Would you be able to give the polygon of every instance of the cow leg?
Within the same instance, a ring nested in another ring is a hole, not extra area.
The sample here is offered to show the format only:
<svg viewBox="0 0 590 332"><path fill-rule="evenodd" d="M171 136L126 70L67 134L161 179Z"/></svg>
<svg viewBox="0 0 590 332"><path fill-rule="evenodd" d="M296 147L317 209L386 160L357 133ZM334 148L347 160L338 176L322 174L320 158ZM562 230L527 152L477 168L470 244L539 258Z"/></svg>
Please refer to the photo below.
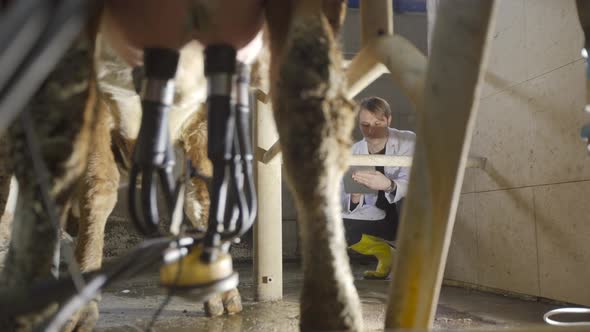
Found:
<svg viewBox="0 0 590 332"><path fill-rule="evenodd" d="M1 214L0 223L0 270L2 270L4 264L4 260L8 247L10 239L10 231L12 223L14 206L8 212L7 203L10 192L10 183L13 172L11 171L9 166L8 143L4 136L0 140L0 216Z"/></svg>
<svg viewBox="0 0 590 332"><path fill-rule="evenodd" d="M181 136L182 143L185 154L191 161L192 165L199 174L208 177L212 176L212 166L207 154L207 116L206 111L203 107L189 119L185 127ZM203 229L207 228L207 223L209 212L210 199L207 184L203 179L197 176L192 176L187 186L184 209L193 226Z"/></svg>
<svg viewBox="0 0 590 332"><path fill-rule="evenodd" d="M354 122L353 106L344 98L343 85L344 76L331 27L321 12L323 3L313 0L298 1L287 32L281 25L289 22L289 18L272 18L276 11L278 15L288 10L282 1L269 2L267 8L271 45L271 81L275 84L271 91L285 167L287 182L294 196L298 212L303 256L304 281L301 299L301 330L361 330L362 318L358 295L354 286L347 255L339 201L340 193L339 183L347 164L347 157L350 153L350 137Z"/></svg>
<svg viewBox="0 0 590 332"><path fill-rule="evenodd" d="M115 207L120 176L111 147L111 130L112 118L105 104L101 102L97 110L96 127L94 131L93 145L88 157L88 165L80 185L79 208L80 214L76 252L76 258L83 272L99 269L102 263L105 225L110 214ZM91 331L97 322L99 314L98 305L98 298L82 309L68 321L64 330Z"/></svg>
<svg viewBox="0 0 590 332"><path fill-rule="evenodd" d="M0 140L0 214L3 214L5 212L6 204L8 199L10 188L10 184L13 173L10 168L9 163L9 158L8 143L6 138L2 137ZM10 218L13 216L5 216ZM0 218L0 224L2 221Z"/></svg>
<svg viewBox="0 0 590 332"><path fill-rule="evenodd" d="M85 168L92 129L95 105L88 43L86 39L80 39L65 55L32 100L28 107L34 134L43 160L47 163L49 195L55 202L59 222L64 222L71 196ZM1 286L16 289L27 287L36 280L56 276L58 271L55 257L59 247L58 232L50 222L50 218L44 206L39 183L40 179L33 167L30 152L27 147L23 121L17 120L8 132L10 143L10 162L19 183L18 206L16 210L9 250L0 280ZM17 325L30 324L34 319L30 315L27 319L13 319L9 322L0 322L0 330L11 330Z"/></svg>

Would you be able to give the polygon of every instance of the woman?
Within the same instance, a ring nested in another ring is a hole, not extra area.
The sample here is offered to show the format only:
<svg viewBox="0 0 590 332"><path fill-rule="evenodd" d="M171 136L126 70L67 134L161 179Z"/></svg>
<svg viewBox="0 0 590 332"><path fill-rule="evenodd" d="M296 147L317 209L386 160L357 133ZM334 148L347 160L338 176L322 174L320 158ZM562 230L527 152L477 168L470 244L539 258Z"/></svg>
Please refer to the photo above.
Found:
<svg viewBox="0 0 590 332"><path fill-rule="evenodd" d="M400 202L406 194L409 178L410 167L388 167L378 166L375 171L360 171L353 174L353 180L377 192L376 194L342 193L343 212L343 219L345 227L346 237L349 248L363 255L374 255L378 261L378 265L375 271L365 271L364 275L365 279L386 279L391 271L394 248L387 242L395 240L398 225ZM394 156L412 156L415 143L415 134L410 131L404 131L390 128L392 114L389 104L380 97L369 97L361 100L358 119L360 128L364 138L352 146L352 154L380 154Z"/></svg>

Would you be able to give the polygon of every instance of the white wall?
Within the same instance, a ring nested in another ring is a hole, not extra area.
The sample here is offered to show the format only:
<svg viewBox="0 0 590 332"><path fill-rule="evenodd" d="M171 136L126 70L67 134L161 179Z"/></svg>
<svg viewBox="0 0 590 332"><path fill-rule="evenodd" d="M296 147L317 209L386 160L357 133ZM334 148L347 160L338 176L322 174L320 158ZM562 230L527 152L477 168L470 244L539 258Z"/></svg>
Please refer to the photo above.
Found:
<svg viewBox="0 0 590 332"><path fill-rule="evenodd" d="M582 112L585 98L584 64L579 53L584 40L577 19L574 0L500 0L486 78L470 153L488 158L487 170L467 169L446 271L446 278L488 287L576 303L590 305L590 289L586 284L590 277L590 204L586 201L590 194L590 159L578 135L580 127L590 120L590 116Z"/></svg>

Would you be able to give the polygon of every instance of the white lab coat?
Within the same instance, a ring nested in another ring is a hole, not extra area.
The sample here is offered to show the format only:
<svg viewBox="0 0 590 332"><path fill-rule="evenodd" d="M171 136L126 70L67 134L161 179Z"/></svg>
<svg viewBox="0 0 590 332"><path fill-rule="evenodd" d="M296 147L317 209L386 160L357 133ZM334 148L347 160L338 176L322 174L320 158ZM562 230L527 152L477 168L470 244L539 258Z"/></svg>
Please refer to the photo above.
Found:
<svg viewBox="0 0 590 332"><path fill-rule="evenodd" d="M361 201L354 210L350 210L350 193L345 193L342 185L341 193L342 206L345 218L375 220L384 218L384 211L374 207L377 200L377 194L364 194ZM396 156L412 156L414 151L416 135L412 131L398 130L393 128L389 128L389 137L385 147L385 155ZM410 173L410 167L384 167L384 175L395 182L397 188L395 193L385 193L385 196L389 203L393 203L397 202L405 196L407 192ZM369 154L367 141L364 139L352 145L352 154ZM355 216L355 214L362 214L362 216Z"/></svg>

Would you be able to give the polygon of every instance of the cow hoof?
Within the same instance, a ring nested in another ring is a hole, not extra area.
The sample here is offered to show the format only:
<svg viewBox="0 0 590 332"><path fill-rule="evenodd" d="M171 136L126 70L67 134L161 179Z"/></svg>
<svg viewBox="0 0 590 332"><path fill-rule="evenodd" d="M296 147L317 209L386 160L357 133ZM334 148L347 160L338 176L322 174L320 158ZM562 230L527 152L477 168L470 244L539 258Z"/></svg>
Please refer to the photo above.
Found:
<svg viewBox="0 0 590 332"><path fill-rule="evenodd" d="M16 317L12 317L5 321L0 320L0 326L2 331L31 331L38 330L41 325L42 324L54 315L58 308L57 304L52 304L44 309L38 312Z"/></svg>
<svg viewBox="0 0 590 332"><path fill-rule="evenodd" d="M87 306L80 310L72 317L68 321L64 327L63 331L69 332L74 331L80 332L93 331L94 328L98 321L99 316L99 312L98 305L97 301L91 301Z"/></svg>
<svg viewBox="0 0 590 332"><path fill-rule="evenodd" d="M223 301L223 305L227 313L231 315L237 313L241 312L243 308L242 307L241 296L237 288L235 288L231 290L224 293L222 297Z"/></svg>
<svg viewBox="0 0 590 332"><path fill-rule="evenodd" d="M224 312L224 306L223 304L221 295L216 295L214 296L204 303L204 307L205 313L208 317L214 317L222 315Z"/></svg>

